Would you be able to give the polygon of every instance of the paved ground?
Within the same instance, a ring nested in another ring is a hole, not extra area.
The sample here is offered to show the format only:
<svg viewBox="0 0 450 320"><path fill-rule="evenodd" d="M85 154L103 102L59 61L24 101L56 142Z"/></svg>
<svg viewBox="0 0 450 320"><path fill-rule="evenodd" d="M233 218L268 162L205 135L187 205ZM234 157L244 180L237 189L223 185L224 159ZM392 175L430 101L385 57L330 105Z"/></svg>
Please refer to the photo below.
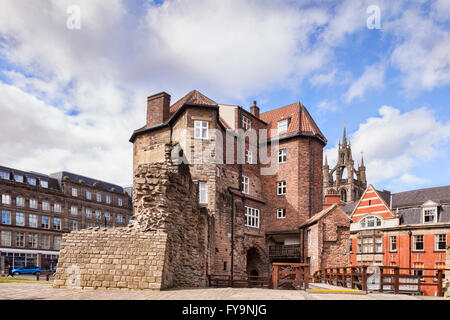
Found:
<svg viewBox="0 0 450 320"><path fill-rule="evenodd" d="M68 289L54 289L50 284L38 283L0 283L0 299L19 300L425 300L444 299L433 297L422 297L403 295L398 295L371 293L366 295L352 294L315 293L293 290L275 290L252 288L224 288L190 289L161 291L119 290L100 290Z"/></svg>

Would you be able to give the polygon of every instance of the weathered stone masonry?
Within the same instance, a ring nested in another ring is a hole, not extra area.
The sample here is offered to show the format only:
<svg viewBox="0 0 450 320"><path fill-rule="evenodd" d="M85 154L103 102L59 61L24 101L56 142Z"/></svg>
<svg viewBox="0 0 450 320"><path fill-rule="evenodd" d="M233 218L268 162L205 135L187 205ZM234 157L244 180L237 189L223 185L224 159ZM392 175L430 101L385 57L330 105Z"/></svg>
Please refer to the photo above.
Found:
<svg viewBox="0 0 450 320"><path fill-rule="evenodd" d="M174 286L181 287L197 287L206 285L206 249L208 216L199 209L196 188L192 181L188 165L174 165L170 158L172 147L169 143L165 149L165 162L140 165L135 172L133 191L134 216L128 227L111 229L95 228L67 234L63 238L57 272L55 276L54 287L77 286L83 287L161 289ZM79 269L79 282L73 282Z"/></svg>

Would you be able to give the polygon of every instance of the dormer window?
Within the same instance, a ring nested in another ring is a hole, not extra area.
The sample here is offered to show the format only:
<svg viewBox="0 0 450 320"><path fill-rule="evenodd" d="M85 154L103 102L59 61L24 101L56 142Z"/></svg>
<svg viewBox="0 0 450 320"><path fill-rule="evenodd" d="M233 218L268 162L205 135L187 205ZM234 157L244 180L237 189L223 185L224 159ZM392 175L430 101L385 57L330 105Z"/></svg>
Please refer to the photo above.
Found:
<svg viewBox="0 0 450 320"><path fill-rule="evenodd" d="M424 223L436 223L437 221L437 208L424 208L423 211L423 219Z"/></svg>
<svg viewBox="0 0 450 320"><path fill-rule="evenodd" d="M23 181L23 177L24 176L15 174L14 176L14 180L17 182L23 183L24 179Z"/></svg>
<svg viewBox="0 0 450 320"><path fill-rule="evenodd" d="M36 179L31 177L27 177L28 184L35 186L36 186Z"/></svg>
<svg viewBox="0 0 450 320"><path fill-rule="evenodd" d="M286 119L278 121L278 133L286 132L288 128L289 122L290 119Z"/></svg>

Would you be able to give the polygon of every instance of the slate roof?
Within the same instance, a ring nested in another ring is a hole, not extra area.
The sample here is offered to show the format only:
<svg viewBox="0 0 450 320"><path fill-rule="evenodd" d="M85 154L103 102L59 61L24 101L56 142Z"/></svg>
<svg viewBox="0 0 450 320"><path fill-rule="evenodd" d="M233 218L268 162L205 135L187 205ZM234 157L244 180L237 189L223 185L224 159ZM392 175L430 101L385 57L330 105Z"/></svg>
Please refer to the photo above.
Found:
<svg viewBox="0 0 450 320"><path fill-rule="evenodd" d="M268 111L260 114L260 119L267 123L268 137L271 138L271 130L277 130L279 121L287 119L290 119L287 131L282 133L279 137L288 136L292 134L299 133L318 137L326 143L327 141L325 137L305 107L299 102L297 102L274 110Z"/></svg>
<svg viewBox="0 0 450 320"><path fill-rule="evenodd" d="M39 186L39 182L42 180L44 181L48 181L48 187L49 189L60 190L60 185L56 179L47 175L35 172L29 172L3 166L0 166L0 171L10 173L10 180L14 180L14 174L20 175L24 177L24 184L28 184L27 179L25 178L29 177L34 178L37 180L37 186Z"/></svg>
<svg viewBox="0 0 450 320"><path fill-rule="evenodd" d="M401 225L412 224L423 224L423 211L421 207L415 207L409 208L399 209L400 223ZM438 208L438 216L437 223L450 223L450 205L443 205Z"/></svg>
<svg viewBox="0 0 450 320"><path fill-rule="evenodd" d="M122 192L125 190L120 186L99 180L72 173L64 171L60 172L56 173L50 174L50 176L58 180L59 184L62 185L62 182L63 178L67 176L70 180L77 182L81 180L85 183L90 186L92 186L97 182L101 182L106 189L110 191L114 188L117 192Z"/></svg>
<svg viewBox="0 0 450 320"><path fill-rule="evenodd" d="M351 215L355 208L358 203L358 201L354 201L356 202L348 203L340 208L349 216Z"/></svg>
<svg viewBox="0 0 450 320"><path fill-rule="evenodd" d="M393 208L404 207L408 207L421 205L429 200L442 204L446 203L450 204L450 186L442 186L444 187L439 187L423 189L415 190L393 194Z"/></svg>

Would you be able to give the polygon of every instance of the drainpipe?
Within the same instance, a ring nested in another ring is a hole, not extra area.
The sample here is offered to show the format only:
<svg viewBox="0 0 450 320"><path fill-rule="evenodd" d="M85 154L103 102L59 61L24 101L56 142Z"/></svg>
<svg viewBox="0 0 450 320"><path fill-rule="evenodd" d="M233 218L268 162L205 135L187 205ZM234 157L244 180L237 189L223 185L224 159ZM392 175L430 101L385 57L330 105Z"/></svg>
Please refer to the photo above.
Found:
<svg viewBox="0 0 450 320"><path fill-rule="evenodd" d="M312 208L311 204L312 200L311 186L312 182L311 183L312 175L312 159L311 161L312 155L312 150L311 137L309 137L309 196L309 207L309 218L311 218L312 214Z"/></svg>
<svg viewBox="0 0 450 320"><path fill-rule="evenodd" d="M233 284L234 268L234 220L235 210L234 199L234 195L230 187L228 187L228 190L231 194L232 199L231 203L232 203L231 222L231 262L230 273L231 285Z"/></svg>
<svg viewBox="0 0 450 320"><path fill-rule="evenodd" d="M411 242L412 234L411 230L408 231L409 239L409 272L411 276Z"/></svg>

